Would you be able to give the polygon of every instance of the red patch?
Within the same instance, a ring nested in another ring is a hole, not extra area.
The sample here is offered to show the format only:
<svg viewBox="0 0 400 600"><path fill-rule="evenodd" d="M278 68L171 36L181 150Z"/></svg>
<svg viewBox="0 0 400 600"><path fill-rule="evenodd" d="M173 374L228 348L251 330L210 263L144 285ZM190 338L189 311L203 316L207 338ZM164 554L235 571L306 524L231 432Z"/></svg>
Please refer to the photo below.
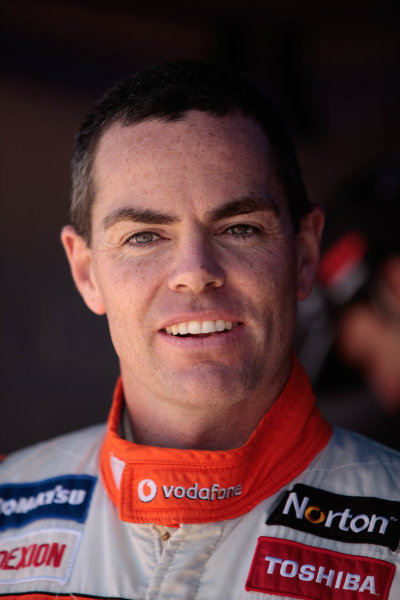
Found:
<svg viewBox="0 0 400 600"><path fill-rule="evenodd" d="M246 590L261 592L310 600L351 600L375 598L379 595L380 600L387 600L395 570L394 565L381 560L346 554L320 548L316 548L292 541L264 537L260 536L246 585Z"/></svg>

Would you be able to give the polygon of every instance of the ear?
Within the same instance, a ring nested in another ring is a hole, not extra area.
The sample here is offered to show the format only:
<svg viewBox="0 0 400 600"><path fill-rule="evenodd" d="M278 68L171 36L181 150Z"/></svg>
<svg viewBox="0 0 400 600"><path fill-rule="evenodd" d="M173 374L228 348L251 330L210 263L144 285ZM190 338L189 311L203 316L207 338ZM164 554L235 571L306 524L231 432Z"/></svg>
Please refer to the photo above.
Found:
<svg viewBox="0 0 400 600"><path fill-rule="evenodd" d="M308 297L312 290L319 261L320 251L320 245L324 224L324 215L320 207L314 206L312 210L304 216L301 220L299 233L297 235L297 254L298 258L297 271L297 300L303 300Z"/></svg>
<svg viewBox="0 0 400 600"><path fill-rule="evenodd" d="M61 239L70 265L72 276L78 290L82 296L87 306L95 313L100 315L106 312L105 308L93 268L92 251L85 241L76 231L73 226L69 225L63 228L61 234Z"/></svg>

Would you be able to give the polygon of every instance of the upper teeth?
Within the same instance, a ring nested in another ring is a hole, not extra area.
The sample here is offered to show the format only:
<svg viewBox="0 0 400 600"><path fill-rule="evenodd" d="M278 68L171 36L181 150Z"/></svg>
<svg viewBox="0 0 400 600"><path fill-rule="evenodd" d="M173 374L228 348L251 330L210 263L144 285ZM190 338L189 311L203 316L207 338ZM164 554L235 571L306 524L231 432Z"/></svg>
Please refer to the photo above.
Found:
<svg viewBox="0 0 400 600"><path fill-rule="evenodd" d="M200 334L214 333L215 331L221 332L225 330L230 330L238 325L230 321L220 320L215 321L193 321L177 323L166 328L166 332L173 335Z"/></svg>

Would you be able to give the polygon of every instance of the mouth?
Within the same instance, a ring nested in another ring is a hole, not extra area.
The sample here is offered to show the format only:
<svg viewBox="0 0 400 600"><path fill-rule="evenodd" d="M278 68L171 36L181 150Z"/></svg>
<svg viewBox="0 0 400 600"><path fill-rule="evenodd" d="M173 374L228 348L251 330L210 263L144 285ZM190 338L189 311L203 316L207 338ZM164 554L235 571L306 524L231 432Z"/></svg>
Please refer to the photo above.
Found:
<svg viewBox="0 0 400 600"><path fill-rule="evenodd" d="M216 335L230 331L238 326L240 322L236 322L221 320L209 320L199 321L194 320L190 321L176 323L163 329L168 335L183 337L200 336L202 337L212 335Z"/></svg>

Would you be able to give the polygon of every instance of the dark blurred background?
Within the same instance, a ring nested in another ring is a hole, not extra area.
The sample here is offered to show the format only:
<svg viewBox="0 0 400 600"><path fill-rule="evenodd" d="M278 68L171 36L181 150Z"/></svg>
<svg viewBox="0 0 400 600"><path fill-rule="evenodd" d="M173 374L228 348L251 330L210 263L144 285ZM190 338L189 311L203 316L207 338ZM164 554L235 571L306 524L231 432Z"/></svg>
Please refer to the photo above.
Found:
<svg viewBox="0 0 400 600"><path fill-rule="evenodd" d="M254 0L146 1L121 1L3 0L0 4L1 42L0 157L1 179L1 364L2 408L0 422L0 453L9 451L59 433L105 420L118 370L104 318L91 315L74 289L59 240L60 227L68 221L69 167L73 136L90 105L116 80L139 67L168 59L183 58L216 59L241 68L270 90L285 114L293 132L311 200L330 209L343 183L376 163L399 153L400 125L399 121L400 91L399 64L400 37L399 2L384 0L377 1L337 0L333 3ZM400 446L398 417L388 416L358 379L334 377L334 399L328 386L321 386L321 404L331 420L361 430L390 444Z"/></svg>

